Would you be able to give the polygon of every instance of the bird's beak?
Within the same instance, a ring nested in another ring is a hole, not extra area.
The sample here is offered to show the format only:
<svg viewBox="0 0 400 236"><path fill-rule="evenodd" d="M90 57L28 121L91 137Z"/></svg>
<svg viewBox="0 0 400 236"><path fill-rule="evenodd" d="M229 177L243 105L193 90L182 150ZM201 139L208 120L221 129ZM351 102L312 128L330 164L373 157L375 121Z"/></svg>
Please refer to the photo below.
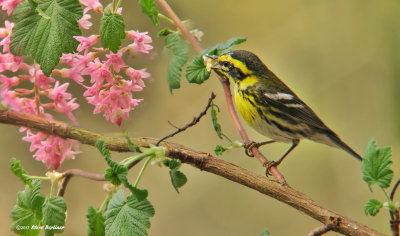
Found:
<svg viewBox="0 0 400 236"><path fill-rule="evenodd" d="M210 72L212 68L213 69L217 69L221 67L219 63L218 62L218 56L214 55L204 55L203 58L204 62L206 65L206 70Z"/></svg>

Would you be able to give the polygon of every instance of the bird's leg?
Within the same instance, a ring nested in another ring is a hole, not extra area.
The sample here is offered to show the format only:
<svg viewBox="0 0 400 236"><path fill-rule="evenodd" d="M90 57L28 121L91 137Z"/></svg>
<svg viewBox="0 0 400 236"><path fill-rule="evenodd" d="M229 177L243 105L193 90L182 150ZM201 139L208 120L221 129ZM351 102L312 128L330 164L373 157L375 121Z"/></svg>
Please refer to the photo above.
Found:
<svg viewBox="0 0 400 236"><path fill-rule="evenodd" d="M273 161L267 161L264 163L264 167L266 167L266 174L267 176L271 173L269 173L270 168L274 166L278 166L291 151L299 144L300 140L296 139L295 138L292 142L292 145L287 151L277 162Z"/></svg>
<svg viewBox="0 0 400 236"><path fill-rule="evenodd" d="M270 141L261 142L257 143L253 141L251 141L248 143L244 144L245 151L246 155L250 157L254 157L254 156L251 150L254 146L255 147L257 148L264 145L276 142L275 140L268 140Z"/></svg>

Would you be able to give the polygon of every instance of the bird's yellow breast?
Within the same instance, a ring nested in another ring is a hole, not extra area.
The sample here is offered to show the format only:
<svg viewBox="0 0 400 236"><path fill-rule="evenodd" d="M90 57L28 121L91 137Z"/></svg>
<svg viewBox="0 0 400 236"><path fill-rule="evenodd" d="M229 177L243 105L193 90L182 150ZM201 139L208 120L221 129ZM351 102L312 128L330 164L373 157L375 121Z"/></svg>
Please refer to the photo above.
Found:
<svg viewBox="0 0 400 236"><path fill-rule="evenodd" d="M235 95L234 95L236 106L239 112L243 118L249 125L253 127L255 126L255 122L258 116L257 108L253 105L254 103L254 98L252 97L247 97L245 98L240 90L235 90Z"/></svg>

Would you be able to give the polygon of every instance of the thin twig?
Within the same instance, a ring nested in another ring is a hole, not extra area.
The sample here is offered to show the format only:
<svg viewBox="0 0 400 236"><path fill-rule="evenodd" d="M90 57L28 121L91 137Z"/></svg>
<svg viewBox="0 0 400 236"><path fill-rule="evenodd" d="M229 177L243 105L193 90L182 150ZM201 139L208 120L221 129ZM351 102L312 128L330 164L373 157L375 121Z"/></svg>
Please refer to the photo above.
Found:
<svg viewBox="0 0 400 236"><path fill-rule="evenodd" d="M79 169L69 169L64 172L63 173L64 179L61 186L58 191L57 195L63 197L66 190L66 188L70 180L73 176L78 176L86 178L91 180L98 181L105 181L105 179L104 174L98 174L87 172L83 170Z"/></svg>
<svg viewBox="0 0 400 236"><path fill-rule="evenodd" d="M245 169L215 157L207 153L196 151L175 143L169 142L163 142L162 145L165 149L168 157L178 159L182 162L189 164L201 170L209 172L253 189L284 203L302 212L319 221L325 225L330 224L332 228L331 230L345 235L362 235L368 236L373 235L378 236L384 235L368 227L346 217L342 216L287 185L283 185L277 182L256 174ZM96 141L101 140L105 140L105 147L113 151L124 152L131 152L128 145L126 138L117 138L107 136L69 125L65 123L29 114L22 113L4 110L0 110L0 123L4 123L36 129L53 135L57 135L63 138L68 138L77 140L84 144L95 146ZM155 144L157 140L150 138L132 138L133 142L143 147L148 147Z"/></svg>
<svg viewBox="0 0 400 236"><path fill-rule="evenodd" d="M399 211L397 210L394 214L391 210L390 212L389 210L391 219L390 222L392 234L392 236L399 236L399 226L400 222L399 215ZM395 193L396 193L397 189L400 184L400 178L396 183L392 190L390 195L390 199L393 201Z"/></svg>
<svg viewBox="0 0 400 236"><path fill-rule="evenodd" d="M211 107L213 99L214 100L216 96L213 92L212 92L207 104L203 111L196 117L193 118L192 122L191 122L183 127L179 128L174 132L160 139L156 144L156 146L159 146L160 143L165 140L176 135L177 134L184 131L190 127L191 127L197 124L200 120L207 112L210 107Z"/></svg>
<svg viewBox="0 0 400 236"><path fill-rule="evenodd" d="M240 121L233 104L232 97L228 80L222 78L215 73L217 77L223 87L229 113L233 121L235 126L239 133L242 139L245 144L250 143L250 140L248 136L240 122ZM198 53L201 53L203 50L199 42L195 38L187 29L169 5L165 0L157 0L158 5L162 7L166 14L174 21L176 25L190 42ZM280 173L276 166L274 166L269 169L270 173L274 176L275 179L281 183L286 183L284 176ZM251 150L255 157L264 165L267 161L263 154L259 151L257 147L253 147Z"/></svg>
<svg viewBox="0 0 400 236"><path fill-rule="evenodd" d="M400 183L400 178L396 183L392 190L390 196L390 198L393 202L394 196L398 187Z"/></svg>
<svg viewBox="0 0 400 236"><path fill-rule="evenodd" d="M321 226L316 228L311 232L306 236L320 236L330 231L331 231L330 226L328 225L323 225L325 226Z"/></svg>

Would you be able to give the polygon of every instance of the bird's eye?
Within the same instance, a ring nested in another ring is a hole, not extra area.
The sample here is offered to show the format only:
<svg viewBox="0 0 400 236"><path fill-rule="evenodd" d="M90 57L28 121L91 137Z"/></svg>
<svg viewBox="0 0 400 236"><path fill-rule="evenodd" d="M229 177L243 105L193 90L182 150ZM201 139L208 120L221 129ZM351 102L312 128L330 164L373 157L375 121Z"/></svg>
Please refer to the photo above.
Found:
<svg viewBox="0 0 400 236"><path fill-rule="evenodd" d="M223 64L222 65L227 68L230 68L231 67L229 62L225 61L221 63Z"/></svg>

